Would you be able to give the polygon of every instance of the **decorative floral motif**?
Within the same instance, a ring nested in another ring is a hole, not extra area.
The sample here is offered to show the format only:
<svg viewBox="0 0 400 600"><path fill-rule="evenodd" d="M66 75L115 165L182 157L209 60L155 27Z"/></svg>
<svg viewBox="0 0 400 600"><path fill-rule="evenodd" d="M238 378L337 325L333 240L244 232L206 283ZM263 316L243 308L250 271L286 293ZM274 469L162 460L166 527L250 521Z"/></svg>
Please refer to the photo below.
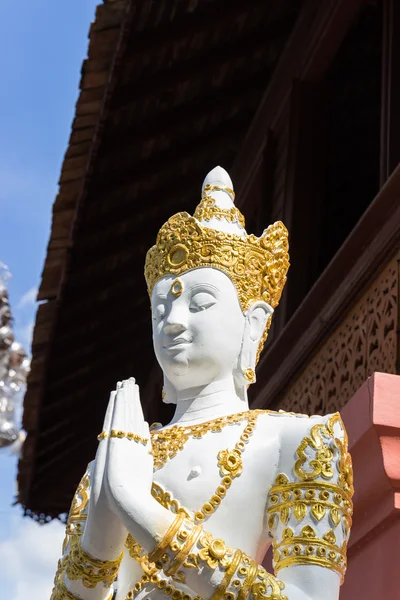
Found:
<svg viewBox="0 0 400 600"><path fill-rule="evenodd" d="M243 465L242 461L241 454L238 450L234 449L235 450L223 450L219 452L218 457L218 464L220 471L222 475L228 475L233 477L237 477L241 474L243 469Z"/></svg>
<svg viewBox="0 0 400 600"><path fill-rule="evenodd" d="M206 562L211 569L215 569L219 565L224 568L228 567L230 563L229 555L232 555L232 550L228 548L223 540L219 539L214 539L212 535L205 531L200 538L198 543L203 547L198 553L199 559Z"/></svg>

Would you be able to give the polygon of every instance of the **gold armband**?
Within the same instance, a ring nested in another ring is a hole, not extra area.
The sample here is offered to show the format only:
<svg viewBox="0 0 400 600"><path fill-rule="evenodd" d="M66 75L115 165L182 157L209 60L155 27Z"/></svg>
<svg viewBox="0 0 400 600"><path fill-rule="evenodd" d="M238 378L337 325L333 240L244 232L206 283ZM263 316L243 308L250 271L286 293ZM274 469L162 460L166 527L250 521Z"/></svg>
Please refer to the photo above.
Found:
<svg viewBox="0 0 400 600"><path fill-rule="evenodd" d="M170 526L162 539L156 547L153 552L150 553L148 557L150 562L155 563L160 560L163 555L179 530L185 518L185 513L181 512L176 517Z"/></svg>
<svg viewBox="0 0 400 600"><path fill-rule="evenodd" d="M246 577L240 589L238 596L238 600L246 600L246 599L250 592L251 588L254 583L257 576L258 566L254 561L251 561L250 565L247 570Z"/></svg>
<svg viewBox="0 0 400 600"><path fill-rule="evenodd" d="M87 588L92 588L96 587L97 583L102 583L106 587L110 587L117 576L123 553L114 561L103 561L92 557L85 552L82 548L79 536L71 536L70 541L70 552L63 560L63 569L65 573L70 580L76 580L81 579L83 585Z"/></svg>
<svg viewBox="0 0 400 600"><path fill-rule="evenodd" d="M232 578L238 567L242 559L242 554L243 554L241 550L236 550L233 556L230 564L227 568L223 578L220 584L215 592L210 600L220 600L223 598Z"/></svg>
<svg viewBox="0 0 400 600"><path fill-rule="evenodd" d="M181 548L178 552L175 557L170 563L167 568L163 569L166 576L171 576L175 575L178 570L184 563L190 552L190 551L197 542L201 534L202 534L203 528L201 525L195 525L191 531L187 536L183 536L181 531L181 537L186 540ZM179 539L179 532L178 537Z"/></svg>

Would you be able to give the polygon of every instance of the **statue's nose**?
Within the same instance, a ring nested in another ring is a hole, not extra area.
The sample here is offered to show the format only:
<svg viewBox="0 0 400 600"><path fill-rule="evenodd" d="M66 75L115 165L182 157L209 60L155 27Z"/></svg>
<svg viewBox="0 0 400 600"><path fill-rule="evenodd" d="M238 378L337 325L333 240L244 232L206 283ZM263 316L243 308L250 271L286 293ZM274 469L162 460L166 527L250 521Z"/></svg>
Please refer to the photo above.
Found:
<svg viewBox="0 0 400 600"><path fill-rule="evenodd" d="M165 320L164 330L165 334L170 335L175 335L179 334L183 332L187 329L187 324L185 316L185 311L182 310L182 307L178 306L177 303L172 303L171 309L168 315Z"/></svg>
<svg viewBox="0 0 400 600"><path fill-rule="evenodd" d="M177 335L184 332L187 328L186 327L183 323L175 321L171 321L171 322L167 321L164 327L164 330L165 334L170 335Z"/></svg>

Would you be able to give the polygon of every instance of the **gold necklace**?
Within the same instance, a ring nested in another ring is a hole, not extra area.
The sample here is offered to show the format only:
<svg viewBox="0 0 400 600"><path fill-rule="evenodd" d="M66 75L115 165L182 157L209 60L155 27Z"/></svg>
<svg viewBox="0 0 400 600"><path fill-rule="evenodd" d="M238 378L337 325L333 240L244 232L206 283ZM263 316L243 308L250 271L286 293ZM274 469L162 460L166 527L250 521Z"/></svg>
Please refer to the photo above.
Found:
<svg viewBox="0 0 400 600"><path fill-rule="evenodd" d="M163 466L167 460L174 457L184 446L189 437L202 438L208 431L220 432L225 425L237 423L247 419L247 424L233 450L223 450L218 453L218 465L222 479L209 500L198 510L194 512L193 518L195 522L201 522L217 510L231 485L233 480L241 474L243 469L242 455L249 440L253 434L258 416L265 411L258 409L220 418L197 425L186 426L175 426L158 432L153 430L158 424L152 425L153 431L151 432L155 465L155 470ZM140 564L144 573L141 579L128 594L125 600L132 600L147 582L151 582L160 589L168 590L167 594L175 593L177 600L179 595L179 600L194 600L188 595L184 596L182 592L170 584L166 584L164 579L160 578L160 570L148 561L148 556L134 538L129 533L125 544L130 556ZM153 482L151 492L154 498L167 509L176 514L183 511L189 519L191 514L175 500L158 484Z"/></svg>
<svg viewBox="0 0 400 600"><path fill-rule="evenodd" d="M163 467L167 461L175 457L177 453L183 449L187 441L192 437L198 439L202 438L207 432L221 432L223 428L227 425L235 424L249 418L253 415L258 415L265 411L258 409L221 417L199 424L185 426L183 425L175 425L169 428L159 430L155 429L161 424L156 423L151 426L151 433L152 449L154 460L154 471Z"/></svg>

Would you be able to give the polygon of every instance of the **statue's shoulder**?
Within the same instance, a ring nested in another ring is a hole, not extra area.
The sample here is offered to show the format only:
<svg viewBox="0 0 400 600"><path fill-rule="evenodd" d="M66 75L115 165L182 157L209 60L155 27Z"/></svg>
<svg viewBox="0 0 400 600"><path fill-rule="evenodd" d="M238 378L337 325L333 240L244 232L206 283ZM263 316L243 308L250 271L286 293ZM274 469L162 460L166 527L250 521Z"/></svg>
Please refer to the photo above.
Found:
<svg viewBox="0 0 400 600"><path fill-rule="evenodd" d="M322 429L331 433L332 436L342 439L346 436L345 429L339 412L335 413L323 415L309 415L301 413L289 412L281 410L277 411L269 410L258 410L253 412L259 413L259 421L271 426L280 434L281 444L292 445L301 442L304 437L312 436L317 429Z"/></svg>

